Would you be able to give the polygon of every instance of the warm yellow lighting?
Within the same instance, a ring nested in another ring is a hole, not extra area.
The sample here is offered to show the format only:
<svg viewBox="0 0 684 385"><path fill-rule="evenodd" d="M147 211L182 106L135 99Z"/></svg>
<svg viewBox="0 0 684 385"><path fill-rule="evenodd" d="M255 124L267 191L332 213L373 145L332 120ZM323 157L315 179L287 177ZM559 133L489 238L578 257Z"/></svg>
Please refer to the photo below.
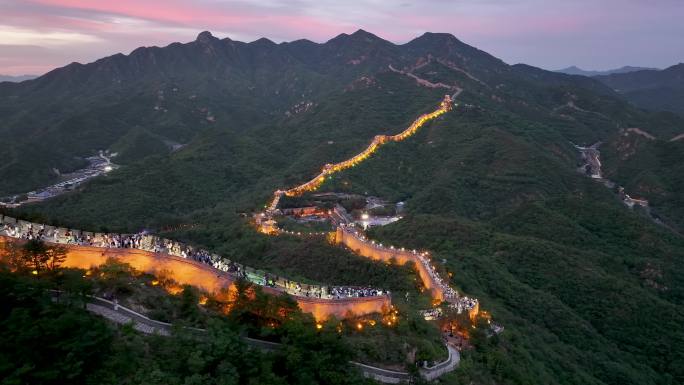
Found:
<svg viewBox="0 0 684 385"><path fill-rule="evenodd" d="M363 325L359 322L358 324L357 322L357 326L356 324L358 330L362 330L363 329Z"/></svg>
<svg viewBox="0 0 684 385"><path fill-rule="evenodd" d="M323 328L323 325L319 323L317 323L316 326L317 329L320 330Z"/></svg>
<svg viewBox="0 0 684 385"><path fill-rule="evenodd" d="M311 180L301 185L286 191L284 195L291 196L298 196L308 191L316 191L325 180L325 176L354 166L360 162L366 159L376 151L380 145L390 141L401 141L412 135L426 122L446 112L451 109L451 100L446 97L440 104L440 107L432 113L422 115L418 118L405 130L399 134L393 136L377 135L368 147L360 153L349 159L335 164L327 164L322 168L322 172Z"/></svg>

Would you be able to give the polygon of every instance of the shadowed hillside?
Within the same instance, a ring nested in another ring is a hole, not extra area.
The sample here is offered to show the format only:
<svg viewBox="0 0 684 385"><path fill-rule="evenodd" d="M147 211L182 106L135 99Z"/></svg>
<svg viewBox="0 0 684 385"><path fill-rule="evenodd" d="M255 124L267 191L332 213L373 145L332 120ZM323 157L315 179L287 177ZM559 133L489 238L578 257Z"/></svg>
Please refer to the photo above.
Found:
<svg viewBox="0 0 684 385"><path fill-rule="evenodd" d="M7 160L0 170L0 192L13 193L27 191L55 179L53 168L64 170L80 167L81 158L100 148L118 152L121 168L89 182L75 192L35 205L22 206L14 213L41 221L95 230L164 232L164 236L198 244L234 260L302 280L386 286L399 293L411 291L412 272L369 262L322 242L257 234L244 217L264 206L276 188L297 186L317 174L323 164L345 160L365 147L375 135L401 133L418 115L432 110L444 95L463 88L452 111L429 123L406 142L387 144L362 165L335 175L322 186L325 190L366 194L406 203L407 216L399 222L374 231L373 236L402 246L430 249L454 274L454 284L465 293L475 295L506 329L499 337L477 339L456 373L444 378L445 383L522 384L684 384L684 335L679 327L684 321L684 240L637 210L627 209L611 191L578 172L579 153L573 144L588 145L602 141L607 172L630 191L642 192L673 227L681 226L680 146L668 139L684 133L684 121L675 115L650 112L633 107L605 84L590 78L555 73L524 65L510 65L447 34L428 34L398 46L362 30L319 44L303 40L279 44L263 39L248 43L217 39L205 32L191 43L139 49L127 56L115 55L87 65L73 64L29 82L0 85L0 133L11 140L0 143L0 155ZM627 129L636 127L654 137L626 158L619 156Z"/></svg>

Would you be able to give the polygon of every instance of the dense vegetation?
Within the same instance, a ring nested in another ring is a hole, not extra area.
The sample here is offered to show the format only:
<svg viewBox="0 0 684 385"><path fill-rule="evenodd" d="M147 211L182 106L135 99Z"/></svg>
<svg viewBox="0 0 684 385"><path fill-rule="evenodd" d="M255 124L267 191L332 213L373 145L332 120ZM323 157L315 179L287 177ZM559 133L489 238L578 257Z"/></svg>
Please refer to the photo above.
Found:
<svg viewBox="0 0 684 385"><path fill-rule="evenodd" d="M359 384L364 382L360 374L347 363L353 353L333 329L318 331L310 324L294 321L283 325L288 337L283 349L267 353L248 347L240 337L240 328L228 320L212 319L205 334L200 338L190 332L178 329L169 337L141 335L129 326L113 327L100 318L73 304L53 302L46 290L53 284L49 281L36 282L36 278L20 276L2 270L0 274L1 301L0 326L0 375L4 384L133 384Z"/></svg>
<svg viewBox="0 0 684 385"><path fill-rule="evenodd" d="M406 306L414 310L424 303L418 296L410 269L373 263L317 240L266 236L253 232L248 215L265 204L274 189L296 185L316 173L324 163L342 160L364 147L378 133L398 133L420 113L433 109L447 90L418 87L412 79L387 70L387 64L409 67L429 62L415 71L420 77L464 87L457 109L431 123L406 142L389 144L365 163L329 180L324 189L376 195L392 201L407 201L407 218L374 232L373 236L397 245L430 249L454 276L453 284L466 294L476 296L506 331L493 339L474 333L475 350L465 354L460 370L444 382L496 384L683 384L684 356L681 326L684 322L684 244L681 237L637 211L630 211L607 189L576 172L578 154L572 143L585 145L604 140L606 171L618 182L652 200L655 210L675 229L681 226L681 143L664 141L684 131L682 120L675 115L645 112L628 104L607 87L589 78L556 74L523 65L510 66L447 35L429 34L398 47L361 31L320 46L306 41L277 45L262 41L246 45L203 38L188 45L149 50L166 68L139 63L143 54L107 59L93 67L66 69L34 84L53 88L85 71L91 87L115 92L90 73L99 67L130 81L147 78L145 71L155 71L154 86L141 82L126 92L146 99L145 113L127 104L142 101L121 96L115 112L126 123L148 127L135 135L145 143L158 134L188 145L170 154L122 139L117 146L151 150L129 156L125 167L86 185L82 191L19 210L16 214L40 221L95 230L137 231L147 229L210 248L230 258L297 279L340 284L367 284L415 294ZM640 146L627 162L619 153L620 128L639 127L660 139ZM2 187L6 191L48 179L6 169ZM159 87L174 105L161 121L148 121ZM186 48L198 58L185 68L176 61L161 60ZM183 113L183 109L207 106L216 118L214 123ZM296 112L295 104L311 100L310 108ZM13 115L10 128L23 127L18 115ZM19 101L33 90L14 90ZM110 145L104 141L86 144L88 149ZM226 75L226 68L238 69L240 76ZM368 354L372 347L356 345ZM59 145L68 154L75 149ZM3 103L4 112L15 108Z"/></svg>
<svg viewBox="0 0 684 385"><path fill-rule="evenodd" d="M36 285L35 290L50 290L60 293L60 303L80 306L87 294L112 300L156 320L197 328L206 328L217 322L222 323L228 320L236 330L251 337L281 343L293 338L291 328L307 328L337 332L353 349L352 358L364 362L404 369L408 353L413 357L410 362L436 362L446 359L446 354L439 331L419 317L414 307L400 301L395 306L377 314L350 317L344 320L330 319L318 326L310 315L302 314L294 300L286 295L277 296L265 294L260 288L246 281L238 280L234 291L207 293L188 285L181 285L173 279L173 272L162 271L154 275L135 270L129 265L110 258L105 264L85 270L59 267L65 259L65 248L33 240L21 244L12 242L0 244L0 268L4 273L8 270L21 277L32 276L33 280L24 281L30 285Z"/></svg>
<svg viewBox="0 0 684 385"><path fill-rule="evenodd" d="M632 383L637 384L681 383L684 352L680 347L684 335L677 326L684 321L682 281L684 240L666 229L651 223L649 219L625 208L608 189L575 173L571 163L552 162L533 144L522 144L505 131L487 128L484 124L472 125L468 117L454 114L419 135L415 141L389 149L367 163L332 181L330 188L336 190L352 185L371 194L385 194L407 200L409 216L403 220L373 232L372 236L392 244L432 250L454 274L454 283L465 292L477 296L496 319L507 327L497 346L482 355L474 355L468 380L526 384L532 378L542 383ZM440 159L442 167L427 167ZM492 144L507 139L507 145Z"/></svg>
<svg viewBox="0 0 684 385"><path fill-rule="evenodd" d="M596 79L611 87L628 100L638 106L657 111L669 111L684 115L684 63L679 63L663 70L644 70L626 73L597 76Z"/></svg>

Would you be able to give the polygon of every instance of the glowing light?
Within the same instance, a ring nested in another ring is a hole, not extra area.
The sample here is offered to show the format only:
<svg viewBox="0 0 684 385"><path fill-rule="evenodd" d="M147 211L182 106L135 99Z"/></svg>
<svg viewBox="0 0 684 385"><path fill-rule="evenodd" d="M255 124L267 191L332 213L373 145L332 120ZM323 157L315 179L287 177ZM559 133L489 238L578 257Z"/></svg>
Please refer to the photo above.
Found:
<svg viewBox="0 0 684 385"><path fill-rule="evenodd" d="M275 190L271 203L266 205L266 213L261 213L262 217L271 218L277 212L279 201L282 196L293 197L301 196L307 192L315 191L319 189L330 175L355 166L366 160L384 144L391 141L396 142L402 141L413 135L427 122L436 118L452 109L453 102L447 94L440 103L438 108L432 112L421 115L416 119L403 131L393 136L383 135L376 135L371 142L363 151L348 159L338 163L329 163L324 165L319 173L305 183L287 190ZM273 223L268 226L272 230L271 234L283 233L301 236L325 235L325 233L307 232L297 232L278 229L277 224ZM434 267L427 263L428 252L413 249L413 256L421 258L422 266L432 270L435 276ZM382 248L386 250L396 250L392 244L384 247L382 243L377 243L373 240L368 240L362 235L352 229L356 236L366 242L370 242L376 250ZM384 319L380 322L386 322L390 326L397 321L396 310L390 321ZM361 216L366 228L370 215L365 211ZM360 321L356 326L359 330L364 326ZM266 232L266 226L261 225L262 232ZM341 332L341 326L338 326L338 332ZM332 216L332 210L327 213ZM421 293L426 289L421 287ZM441 282L438 276L436 281ZM316 329L320 329L318 323ZM406 251L402 246L401 250ZM346 181L341 182L346 185Z"/></svg>
<svg viewBox="0 0 684 385"><path fill-rule="evenodd" d="M359 322L358 324L357 322L357 326L356 324L358 330L362 330L363 329L363 325Z"/></svg>
<svg viewBox="0 0 684 385"><path fill-rule="evenodd" d="M317 329L320 330L323 328L323 325L319 323L317 323L316 326Z"/></svg>
<svg viewBox="0 0 684 385"><path fill-rule="evenodd" d="M451 109L451 99L446 95L438 109L431 113L422 115L418 118L404 131L394 136L377 135L365 150L347 160L333 164L326 164L322 169L321 173L306 183L285 191L285 195L290 196L299 196L308 191L315 191L322 185L325 180L325 176L337 172L353 167L373 154L381 145L389 141L401 141L414 134L426 122L437 117ZM277 205L277 200L270 206L273 210ZM280 193L279 189L276 194Z"/></svg>
<svg viewBox="0 0 684 385"><path fill-rule="evenodd" d="M109 172L113 170L112 166L108 166L110 165L106 166L105 165L104 170L105 172Z"/></svg>

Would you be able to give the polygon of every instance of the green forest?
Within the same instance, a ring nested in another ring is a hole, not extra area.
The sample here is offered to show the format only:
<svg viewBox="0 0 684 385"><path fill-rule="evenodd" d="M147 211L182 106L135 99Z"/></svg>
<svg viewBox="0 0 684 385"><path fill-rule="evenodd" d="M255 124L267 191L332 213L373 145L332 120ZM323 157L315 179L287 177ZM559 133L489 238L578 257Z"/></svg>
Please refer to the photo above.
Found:
<svg viewBox="0 0 684 385"><path fill-rule="evenodd" d="M559 74L524 65L509 65L446 34L427 34L405 45L395 45L362 31L320 45L301 41L276 45L213 40L144 50L132 57L119 55L88 66L66 68L27 86L2 86L13 97L0 101L1 133L22 138L14 148L0 142L2 194L20 193L57 180L51 168L72 169L80 167L74 155L104 148L121 151L121 167L55 199L2 210L10 215L32 221L93 231L150 232L208 249L237 262L303 282L337 285L366 285L389 290L405 321L400 331L339 336L334 327L318 334L305 314L282 328L290 333L286 349L272 354L250 350L239 342L239 335L264 331L227 317L194 320L205 324L216 340L194 340L180 331L169 338L142 336L125 327L114 327L75 306L51 302L45 290L55 284L49 279L3 273L2 341L0 371L8 383L47 383L70 378L72 383L279 383L306 384L365 383L346 362L351 359L398 364L404 357L404 345L418 348L420 357L442 357L438 329L414 315L430 302L420 291L413 268L373 262L315 237L269 236L255 232L251 216L262 209L276 189L294 187L316 175L324 164L344 160L366 147L375 135L400 133L419 115L433 110L450 89L422 87L413 78L388 70L388 66L415 70L416 76L463 87L454 110L426 124L416 135L400 143L389 143L365 162L328 179L320 191L353 193L406 204L404 219L369 232L371 238L397 246L429 250L459 292L477 299L505 331L493 337L476 327L457 371L438 380L442 384L571 385L684 384L684 215L683 141L669 141L684 128L684 120L675 114L640 110L598 81L589 78ZM581 164L576 146L599 143L604 174L631 194L650 200L650 212L626 207L615 192L577 171ZM185 319L174 299L159 293L156 316L175 322ZM626 130L636 126L654 137L650 140ZM174 151L160 145L169 140L184 145ZM299 112L293 106L310 101L310 108ZM126 81L112 86L109 79L115 75ZM348 64L364 55L360 65ZM168 112L153 109L159 102Z"/></svg>

